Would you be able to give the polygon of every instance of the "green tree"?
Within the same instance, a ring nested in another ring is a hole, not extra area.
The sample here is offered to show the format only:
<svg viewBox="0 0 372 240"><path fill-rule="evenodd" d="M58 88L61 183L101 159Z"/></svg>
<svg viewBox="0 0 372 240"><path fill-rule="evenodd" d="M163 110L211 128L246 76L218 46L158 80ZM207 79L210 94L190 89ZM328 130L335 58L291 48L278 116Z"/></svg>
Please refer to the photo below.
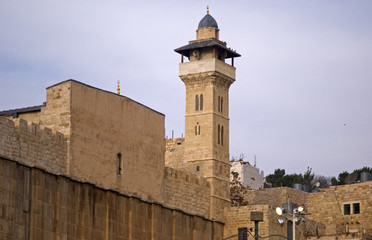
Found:
<svg viewBox="0 0 372 240"><path fill-rule="evenodd" d="M283 178L285 174L285 170L283 169L276 169L273 174L270 174L266 176L266 182L271 183L272 185L272 187L279 187L283 186Z"/></svg>

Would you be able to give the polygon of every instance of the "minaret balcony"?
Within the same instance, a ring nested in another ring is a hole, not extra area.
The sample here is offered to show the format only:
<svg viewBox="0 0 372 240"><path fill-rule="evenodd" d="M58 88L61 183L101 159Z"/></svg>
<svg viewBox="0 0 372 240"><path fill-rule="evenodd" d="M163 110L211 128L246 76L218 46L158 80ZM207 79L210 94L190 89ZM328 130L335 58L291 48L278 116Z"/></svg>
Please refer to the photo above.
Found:
<svg viewBox="0 0 372 240"><path fill-rule="evenodd" d="M207 59L189 62L179 64L179 75L181 76L193 74L197 74L211 72L217 72L226 76L234 80L235 80L235 74L236 68L222 61L215 58L210 58L212 59Z"/></svg>

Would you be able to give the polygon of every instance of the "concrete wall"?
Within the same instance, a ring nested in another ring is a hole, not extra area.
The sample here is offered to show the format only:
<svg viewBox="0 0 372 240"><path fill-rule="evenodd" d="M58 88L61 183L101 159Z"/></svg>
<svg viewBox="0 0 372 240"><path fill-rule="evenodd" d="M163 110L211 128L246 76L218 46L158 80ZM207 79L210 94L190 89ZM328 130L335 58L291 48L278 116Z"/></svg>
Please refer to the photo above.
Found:
<svg viewBox="0 0 372 240"><path fill-rule="evenodd" d="M141 240L148 239L197 240L202 239L221 240L223 232L223 224L194 215L187 214L181 211L165 207L160 204L145 201L100 188L90 184L74 181L69 178L48 173L39 169L19 164L13 161L0 158L0 239L43 239L47 240L54 239L122 239Z"/></svg>

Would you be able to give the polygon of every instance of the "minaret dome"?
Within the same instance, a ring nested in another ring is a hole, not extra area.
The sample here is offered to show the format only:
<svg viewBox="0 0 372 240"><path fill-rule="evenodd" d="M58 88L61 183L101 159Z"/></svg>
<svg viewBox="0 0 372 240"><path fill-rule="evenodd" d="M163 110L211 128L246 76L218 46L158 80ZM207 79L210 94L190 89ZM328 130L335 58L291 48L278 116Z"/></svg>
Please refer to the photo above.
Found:
<svg viewBox="0 0 372 240"><path fill-rule="evenodd" d="M198 29L207 27L216 28L218 29L218 25L216 21L210 14L206 14L201 20L199 23L198 28Z"/></svg>
<svg viewBox="0 0 372 240"><path fill-rule="evenodd" d="M209 13L209 9L207 6L207 14L200 20L197 31L196 30L197 34L196 40L219 39L219 32L218 25L216 21Z"/></svg>

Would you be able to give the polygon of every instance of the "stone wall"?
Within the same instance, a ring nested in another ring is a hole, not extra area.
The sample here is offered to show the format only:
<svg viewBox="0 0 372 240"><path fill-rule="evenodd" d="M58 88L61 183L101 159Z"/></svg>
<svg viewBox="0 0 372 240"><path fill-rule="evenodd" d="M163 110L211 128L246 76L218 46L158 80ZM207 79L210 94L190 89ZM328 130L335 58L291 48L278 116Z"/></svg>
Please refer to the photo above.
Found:
<svg viewBox="0 0 372 240"><path fill-rule="evenodd" d="M367 182L338 186L334 186L326 188L322 188L320 192L308 194L306 204L308 212L311 213L310 218L315 221L321 222L326 225L325 235L343 234L347 234L347 233L361 236L363 232L372 233L372 181ZM360 204L360 213L356 214L344 215L343 210L343 205L346 203L352 203L356 202Z"/></svg>
<svg viewBox="0 0 372 240"><path fill-rule="evenodd" d="M88 181L103 187L118 190L122 192L137 195L144 199L162 201L161 186L163 181L165 144L164 145L165 120L164 115L128 98L108 92L74 81L69 81L47 89L52 92L56 88L63 88L64 84L71 84L71 133L70 144L71 148L70 175L83 181ZM117 173L117 162L118 154L121 154L120 174Z"/></svg>
<svg viewBox="0 0 372 240"><path fill-rule="evenodd" d="M40 126L34 123L29 123L22 119L18 119L10 120L0 116L0 155L9 159L32 166L36 166L43 169L48 169L48 171L58 174L66 174L67 144L63 134L58 132L54 133L49 128L41 129Z"/></svg>
<svg viewBox="0 0 372 240"><path fill-rule="evenodd" d="M100 188L90 184L75 181L67 177L55 175L33 167L29 167L0 157L0 239L67 239L71 240L84 239L119 239L142 240L146 239L199 240L221 240L223 232L223 223L210 220L199 216L187 214L181 211L165 207L157 203L144 201L140 199Z"/></svg>
<svg viewBox="0 0 372 240"><path fill-rule="evenodd" d="M298 205L306 204L306 197L309 193L286 187L282 187L278 188L268 188L256 190L250 190L246 193L244 197L248 202L250 204L266 204L271 206L274 208L282 206L282 203L287 203L289 199L289 201Z"/></svg>
<svg viewBox="0 0 372 240"><path fill-rule="evenodd" d="M186 167L187 163L187 161L184 154L185 144L185 138L175 138L171 139L166 139L165 144L166 144L165 149L166 150L165 155L165 166L177 169L181 169Z"/></svg>
<svg viewBox="0 0 372 240"><path fill-rule="evenodd" d="M177 170L170 168L166 167L165 171L163 188L163 192L164 200L165 204L173 207L181 209L184 211L203 216L209 216L210 198L210 188L209 184L205 178L181 170Z"/></svg>

